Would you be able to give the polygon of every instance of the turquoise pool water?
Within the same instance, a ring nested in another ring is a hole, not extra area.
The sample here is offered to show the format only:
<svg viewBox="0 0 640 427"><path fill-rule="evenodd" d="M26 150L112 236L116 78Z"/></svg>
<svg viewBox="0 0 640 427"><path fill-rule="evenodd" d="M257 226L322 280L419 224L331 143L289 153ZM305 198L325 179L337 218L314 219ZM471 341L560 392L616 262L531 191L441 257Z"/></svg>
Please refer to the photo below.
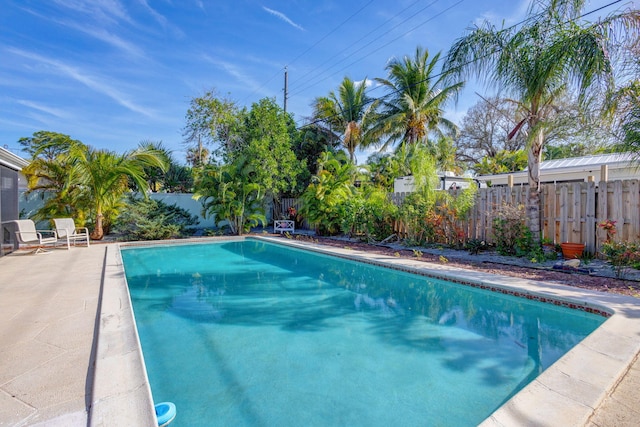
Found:
<svg viewBox="0 0 640 427"><path fill-rule="evenodd" d="M488 291L254 240L235 242L122 249L125 270L154 400L176 402L178 415L170 426L474 426L601 324L603 317Z"/></svg>

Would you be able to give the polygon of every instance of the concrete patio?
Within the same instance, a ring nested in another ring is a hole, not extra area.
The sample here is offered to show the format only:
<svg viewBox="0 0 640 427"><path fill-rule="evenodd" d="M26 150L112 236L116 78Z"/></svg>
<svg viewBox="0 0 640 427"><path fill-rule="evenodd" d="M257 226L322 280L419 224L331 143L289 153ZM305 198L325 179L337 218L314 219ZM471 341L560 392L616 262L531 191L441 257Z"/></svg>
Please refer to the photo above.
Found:
<svg viewBox="0 0 640 427"><path fill-rule="evenodd" d="M146 377L140 373L139 349L134 348L137 342L132 336L135 327L126 314L130 309L115 245L95 244L89 248L55 249L45 255L29 255L21 252L0 258L0 426L144 426L153 424L148 411L149 403L144 399L133 398L129 391L149 388L141 383ZM615 386L601 394L605 397L596 409L584 408L594 413L586 423L581 421L572 425L603 426L636 426L640 417L640 364L637 353L634 361L624 357L620 378L608 378ZM541 423L525 416L530 425L544 426L569 425L551 417ZM591 368L595 376L600 367L597 360L580 359L580 363ZM509 418L494 418L492 425L515 425L500 421ZM543 402L539 408L529 408L542 414L548 411ZM590 384L584 384L584 389L595 395ZM122 417L122 410L129 415Z"/></svg>
<svg viewBox="0 0 640 427"><path fill-rule="evenodd" d="M48 253L35 255L15 253L0 259L0 425L7 426L40 425L55 426L86 426L94 373L94 343L106 245L95 245L89 248L55 249Z"/></svg>

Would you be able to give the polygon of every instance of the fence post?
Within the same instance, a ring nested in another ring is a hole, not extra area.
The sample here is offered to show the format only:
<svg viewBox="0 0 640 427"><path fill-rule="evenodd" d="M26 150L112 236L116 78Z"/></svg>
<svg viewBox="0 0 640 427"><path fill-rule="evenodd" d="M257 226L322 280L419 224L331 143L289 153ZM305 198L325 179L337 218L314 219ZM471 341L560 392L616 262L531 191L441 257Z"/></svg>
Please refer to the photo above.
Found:
<svg viewBox="0 0 640 427"><path fill-rule="evenodd" d="M604 164L602 166L601 164L600 177L600 181L608 182L608 165Z"/></svg>

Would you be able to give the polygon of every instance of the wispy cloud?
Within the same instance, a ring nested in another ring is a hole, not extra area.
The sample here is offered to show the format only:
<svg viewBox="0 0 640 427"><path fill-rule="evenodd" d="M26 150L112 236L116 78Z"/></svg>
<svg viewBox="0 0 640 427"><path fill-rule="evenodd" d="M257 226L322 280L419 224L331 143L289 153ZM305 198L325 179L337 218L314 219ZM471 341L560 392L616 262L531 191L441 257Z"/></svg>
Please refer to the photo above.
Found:
<svg viewBox="0 0 640 427"><path fill-rule="evenodd" d="M505 16L500 12L486 11L478 18L474 22L475 25L480 26L485 22L489 22L498 27L505 26L510 26L522 20L526 15L530 4L530 0L521 0L518 5L518 6L510 16Z"/></svg>
<svg viewBox="0 0 640 427"><path fill-rule="evenodd" d="M295 28L304 31L304 28L294 22L284 14L278 11L263 6L263 9L267 12L275 16L294 27Z"/></svg>
<svg viewBox="0 0 640 427"><path fill-rule="evenodd" d="M115 88L99 80L98 76L93 76L76 68L63 63L54 59L49 58L33 53L18 49L10 48L8 50L14 54L36 61L51 67L59 73L81 83L87 87L110 98L122 106L134 112L142 114L148 117L152 117L151 113L142 107L137 105L121 92Z"/></svg>
<svg viewBox="0 0 640 427"><path fill-rule="evenodd" d="M257 91L261 88L260 84L245 73L236 66L228 62L216 59L211 57L207 55L203 55L204 59L217 67L221 69L252 90Z"/></svg>
<svg viewBox="0 0 640 427"><path fill-rule="evenodd" d="M64 20L52 18L41 14L29 9L23 9L27 12L42 19L48 20L57 24L83 33L112 46L128 54L140 57L144 57L144 52L134 44L122 38L107 30L96 25L89 25L85 22L76 22L66 19Z"/></svg>
<svg viewBox="0 0 640 427"><path fill-rule="evenodd" d="M65 7L74 11L88 15L99 21L106 22L112 22L124 21L132 24L134 21L127 12L125 7L117 0L54 0L56 4Z"/></svg>
<svg viewBox="0 0 640 427"><path fill-rule="evenodd" d="M139 2L149 13L162 27L163 29L171 31L178 37L185 37L184 32L179 28L171 24L169 20L163 15L158 12L150 6L147 0L138 0Z"/></svg>
<svg viewBox="0 0 640 427"><path fill-rule="evenodd" d="M34 102L26 100L16 100L17 103L32 109L43 112L55 117L63 119L71 117L66 111L64 111L59 109L53 108Z"/></svg>

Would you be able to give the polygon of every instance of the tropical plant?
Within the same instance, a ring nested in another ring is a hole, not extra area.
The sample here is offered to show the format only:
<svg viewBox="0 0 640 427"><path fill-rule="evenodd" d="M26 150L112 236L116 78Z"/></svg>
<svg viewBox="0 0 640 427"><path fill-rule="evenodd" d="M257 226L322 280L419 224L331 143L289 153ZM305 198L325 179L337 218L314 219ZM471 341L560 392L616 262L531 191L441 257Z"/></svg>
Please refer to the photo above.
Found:
<svg viewBox="0 0 640 427"><path fill-rule="evenodd" d="M78 186L82 189L83 195L87 199L94 217L93 229L91 233L91 239L100 240L106 235L102 224L111 224L120 209L123 205L122 196L129 191L128 180L135 184L138 191L146 197L146 193L149 188L145 173L145 168L157 167L165 171L167 167L166 159L161 152L151 148L142 146L135 150L120 154L108 150L98 149L83 145L78 145L71 148L69 155L73 165L67 182L67 186Z"/></svg>
<svg viewBox="0 0 640 427"><path fill-rule="evenodd" d="M293 149L291 134L295 132L295 125L290 115L286 113L276 104L274 99L265 98L253 104L250 110L244 117L243 124L239 132L241 139L234 151L228 153L227 158L232 161L238 156L252 168L251 182L259 184L265 194L269 197L277 198L280 194L290 192L297 187L297 178L302 172L304 164L297 159Z"/></svg>
<svg viewBox="0 0 640 427"><path fill-rule="evenodd" d="M621 138L622 142L617 148L618 151L629 151L635 153L635 160L640 160L640 79L636 79L616 91L611 101L619 111L621 116L620 121ZM640 68L640 60L638 62ZM640 46L638 50L640 53Z"/></svg>
<svg viewBox="0 0 640 427"><path fill-rule="evenodd" d="M256 226L267 224L262 205L264 192L260 185L252 181L253 167L244 157L239 156L231 163L223 165L207 165L197 176L195 183L194 199L202 201L202 217L215 216L215 221L218 226L224 222L232 234L241 235Z"/></svg>
<svg viewBox="0 0 640 427"><path fill-rule="evenodd" d="M386 140L382 145L382 149L386 149L391 143L405 142L409 145L424 142L429 132L435 132L438 136L442 136L446 133L455 133L456 127L454 123L444 118L444 105L456 95L464 83L458 82L447 86L445 83L446 73L440 73L436 78L436 66L440 56L439 52L430 61L428 50L417 47L413 58L406 56L401 60L393 59L387 64L388 77L374 79L390 91L389 99L382 102L379 122L375 130L377 134L384 135Z"/></svg>
<svg viewBox="0 0 640 427"><path fill-rule="evenodd" d="M318 173L312 177L312 181L301 196L303 203L300 211L302 216L315 228L317 233L321 235L334 234L340 230L341 221L340 210L341 205L353 195L354 191L353 181L354 177L354 167L352 163L344 161L337 155L330 153L324 153L320 160Z"/></svg>
<svg viewBox="0 0 640 427"><path fill-rule="evenodd" d="M637 243L629 242L619 242L607 241L601 246L600 251L605 257L614 273L617 278L623 278L628 267L635 268L640 268L640 247Z"/></svg>
<svg viewBox="0 0 640 427"><path fill-rule="evenodd" d="M347 199L341 206L341 228L344 233L350 236L361 236L367 241L380 241L390 236L393 232L393 220L396 218L397 208L393 203L389 203L387 191L373 187L367 187L359 191L355 192L354 196Z"/></svg>
<svg viewBox="0 0 640 427"><path fill-rule="evenodd" d="M383 153L377 152L370 155L366 162L366 166L369 173L369 179L372 184L378 186L385 188L389 192L394 191L394 185L395 179L412 174L411 173L409 166L401 156L403 150L401 149L394 153Z"/></svg>
<svg viewBox="0 0 640 427"><path fill-rule="evenodd" d="M482 25L471 29L469 33L455 42L448 53L445 68L456 76L474 73L480 78L502 90L517 106L523 118L509 134L510 138L520 131L527 131L529 184L530 189L527 207L530 229L535 242L540 243L540 164L547 133L555 115L555 101L574 88L585 104L588 92L595 92L599 83L611 90L613 82L613 69L610 54L614 49L613 43L617 38L612 36L618 27L626 31L621 35L636 39L640 25L640 15L637 10L607 17L594 23L578 23L586 0L550 0L546 1L532 1L527 19L522 25L499 29L487 21Z"/></svg>
<svg viewBox="0 0 640 427"><path fill-rule="evenodd" d="M164 188L164 175L169 165L173 164L172 157L172 152L160 141L156 142L150 140L146 140L139 143L139 147L145 151L154 152L160 157L162 158L162 167L149 165L144 167L144 173L146 177L150 191L157 192Z"/></svg>
<svg viewBox="0 0 640 427"><path fill-rule="evenodd" d="M193 169L187 166L177 164L172 162L164 175L163 188L167 193L191 193L193 190L194 180L193 173Z"/></svg>
<svg viewBox="0 0 640 427"><path fill-rule="evenodd" d="M69 155L70 147L83 144L79 141L73 140L68 135L45 131L34 132L33 137L21 138L19 142L23 149L31 155L31 163L21 171L27 179L28 194L36 192L41 195L44 204L31 217L36 220L48 220L54 217L72 217L83 224L88 214L88 208L86 200L82 198L82 190L78 185L73 185L68 182L73 162Z"/></svg>
<svg viewBox="0 0 640 427"><path fill-rule="evenodd" d="M491 157L485 157L472 166L476 173L482 175L489 175L521 171L525 169L527 165L527 153L523 148L522 150L512 151L500 150Z"/></svg>
<svg viewBox="0 0 640 427"><path fill-rule="evenodd" d="M197 217L186 210L175 205L169 205L161 201L148 198L142 198L131 195L126 202L127 208L115 219L114 229L122 234L123 240L156 240L180 237L184 236L189 227L197 225L198 221Z"/></svg>
<svg viewBox="0 0 640 427"><path fill-rule="evenodd" d="M205 143L214 146L214 154L222 154L234 150L239 139L238 130L244 111L232 100L219 97L215 90L209 90L202 95L191 100L186 115L186 124L183 130L184 141L195 152L192 158L195 166L204 163Z"/></svg>
<svg viewBox="0 0 640 427"><path fill-rule="evenodd" d="M315 99L313 107L313 117L319 125L323 125L332 140L340 140L343 148L348 152L351 163L355 163L355 152L359 147L371 144L371 135L369 131L376 118L375 113L377 102L366 95L366 78L358 84L346 76L338 88L337 93L331 91L327 97L320 97Z"/></svg>
<svg viewBox="0 0 640 427"><path fill-rule="evenodd" d="M210 150L203 146L201 140L197 145L192 147L188 147L186 153L186 162L193 167L201 167L208 163L210 156Z"/></svg>

